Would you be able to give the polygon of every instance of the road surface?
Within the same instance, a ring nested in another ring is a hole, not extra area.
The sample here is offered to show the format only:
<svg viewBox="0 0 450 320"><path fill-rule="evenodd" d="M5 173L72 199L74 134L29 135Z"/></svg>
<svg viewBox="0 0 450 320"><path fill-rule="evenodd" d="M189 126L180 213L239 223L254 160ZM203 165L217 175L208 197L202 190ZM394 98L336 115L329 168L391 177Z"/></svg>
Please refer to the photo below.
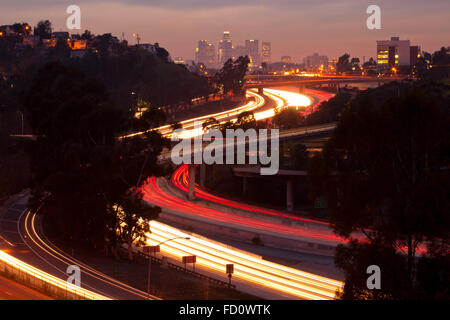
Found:
<svg viewBox="0 0 450 320"><path fill-rule="evenodd" d="M0 276L0 300L50 300L50 298L40 293L18 283L6 278Z"/></svg>
<svg viewBox="0 0 450 320"><path fill-rule="evenodd" d="M24 193L9 201L6 205L0 212L0 250L39 270L35 272L41 271L65 282L69 276L66 272L68 266L73 265L79 266L81 271L81 287L94 293L98 294L98 298L121 299L121 300L154 299L159 299L153 296L148 297L146 293L136 289L102 273L88 266L64 252L43 236L42 232L37 230L41 228L35 213L30 212L27 208L27 204L29 195Z"/></svg>

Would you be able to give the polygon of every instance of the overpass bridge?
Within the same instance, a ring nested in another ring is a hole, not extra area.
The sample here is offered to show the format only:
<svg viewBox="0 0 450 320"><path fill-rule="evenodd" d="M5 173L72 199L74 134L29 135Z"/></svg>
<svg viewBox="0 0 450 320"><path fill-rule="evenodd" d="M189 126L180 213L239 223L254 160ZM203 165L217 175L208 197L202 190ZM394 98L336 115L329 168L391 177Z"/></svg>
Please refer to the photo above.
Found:
<svg viewBox="0 0 450 320"><path fill-rule="evenodd" d="M383 84L395 81L400 81L405 79L405 77L385 77L381 78L375 77L348 77L344 76L318 77L308 77L286 76L247 76L246 79L245 89L258 89L258 92L261 94L264 88L290 86L297 86L299 89L299 93L303 93L306 86L310 87L319 86L327 86L332 88L338 92L341 84L358 83L377 83L379 86Z"/></svg>

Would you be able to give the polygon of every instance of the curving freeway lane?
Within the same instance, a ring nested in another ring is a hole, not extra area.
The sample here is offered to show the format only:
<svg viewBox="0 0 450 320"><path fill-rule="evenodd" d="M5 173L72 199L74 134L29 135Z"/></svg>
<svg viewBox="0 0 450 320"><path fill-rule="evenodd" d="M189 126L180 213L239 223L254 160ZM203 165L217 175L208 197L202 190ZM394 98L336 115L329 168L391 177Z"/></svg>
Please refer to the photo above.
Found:
<svg viewBox="0 0 450 320"><path fill-rule="evenodd" d="M81 271L81 286L73 289L80 290L86 298L103 300L114 299L126 300L131 299L160 299L154 296L148 297L147 293L143 292L98 271L66 253L42 235L40 229L39 216L27 209L28 194L22 194L7 205L5 209L0 212L0 232L2 236L0 240L0 259L8 261L25 270L29 270L35 275L57 285L67 286L66 281L68 277L66 271L68 266L73 265L79 266Z"/></svg>
<svg viewBox="0 0 450 320"><path fill-rule="evenodd" d="M342 286L341 282L312 274L266 261L252 254L238 250L199 236L192 235L190 240L177 240L163 245L162 251L166 254L177 259L186 254L194 254L198 256L198 265L206 273L211 273L218 276L224 272L225 263L234 263L236 268L235 278L241 288L269 295L268 297L314 299L333 299L336 290ZM82 271L82 289L94 299L158 299L112 278L92 268L69 255L45 238L39 230L38 216L26 209L27 195L22 195L0 218L1 223L0 228L1 233L0 246L5 259L10 259L46 277L51 277L52 281L65 281L67 277L66 270L69 265L79 265ZM259 119L271 117L274 107L284 107L289 106L289 101L278 94L266 92L267 96L273 101L271 106L261 95L251 91L247 93L254 98L251 102L232 110L187 120L182 122L183 128L191 131L194 121L203 121L213 116L220 121L233 121L242 111L254 111ZM149 242L163 241L185 233L180 230L158 222L153 221L151 225L152 231ZM180 204L179 200L168 197L157 191L146 195L154 201L161 201ZM171 129L167 126L158 128L163 135L170 135ZM183 203L180 210L187 211L191 210L188 203ZM135 133L130 136L143 133Z"/></svg>
<svg viewBox="0 0 450 320"><path fill-rule="evenodd" d="M40 293L20 284L6 278L0 276L0 300L51 300L50 298Z"/></svg>

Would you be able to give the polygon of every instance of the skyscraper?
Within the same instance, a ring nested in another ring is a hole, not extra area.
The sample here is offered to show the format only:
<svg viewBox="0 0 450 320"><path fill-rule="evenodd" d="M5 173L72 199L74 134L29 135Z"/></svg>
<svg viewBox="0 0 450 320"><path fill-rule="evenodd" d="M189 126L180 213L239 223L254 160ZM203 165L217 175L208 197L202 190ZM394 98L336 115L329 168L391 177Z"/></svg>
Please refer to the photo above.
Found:
<svg viewBox="0 0 450 320"><path fill-rule="evenodd" d="M269 63L271 62L271 43L269 42L262 42L261 58L262 62Z"/></svg>
<svg viewBox="0 0 450 320"><path fill-rule="evenodd" d="M233 48L233 59L236 59L241 56L248 56L248 52L246 47L242 45L238 45Z"/></svg>
<svg viewBox="0 0 450 320"><path fill-rule="evenodd" d="M233 57L233 48L232 43L231 36L229 31L224 31L223 38L219 43L218 50L218 62L221 66L228 60Z"/></svg>
<svg viewBox="0 0 450 320"><path fill-rule="evenodd" d="M217 67L216 62L216 53L215 46L211 43L210 43L206 40L201 40L198 42L198 46L196 49L196 63L202 63L206 65L206 67L211 68L215 68Z"/></svg>
<svg viewBox="0 0 450 320"><path fill-rule="evenodd" d="M259 49L259 41L257 40L246 40L245 42L245 46L248 53L248 55L250 59L250 68L255 68L259 67L260 62Z"/></svg>

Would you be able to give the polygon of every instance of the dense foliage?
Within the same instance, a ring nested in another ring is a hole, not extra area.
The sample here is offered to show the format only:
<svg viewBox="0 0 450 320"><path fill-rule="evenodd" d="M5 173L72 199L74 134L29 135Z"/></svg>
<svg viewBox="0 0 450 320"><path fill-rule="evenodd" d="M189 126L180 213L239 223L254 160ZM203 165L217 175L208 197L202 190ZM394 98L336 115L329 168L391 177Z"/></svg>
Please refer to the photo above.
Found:
<svg viewBox="0 0 450 320"><path fill-rule="evenodd" d="M442 292L421 292L418 274L417 251L429 260L439 252L444 255L439 257L448 263L448 245L450 225L450 204L448 195L450 177L449 173L450 153L450 88L444 84L432 83L401 85L394 83L360 94L348 104L343 112L337 127L322 156L316 157L311 166L311 193L315 196L326 195L332 212L332 223L337 233L350 238L353 232L363 232L370 244L354 244L349 248L341 247L336 256L337 265L345 270L347 278L343 298L379 298L380 292L376 293L356 287L367 274L354 271L359 258L363 259L372 245L380 258L372 257L370 265L394 259L386 259L386 255L398 255L398 263L383 269L386 275L398 272L398 276L392 277L393 285L382 287L382 296L392 298L444 295L448 295L448 287ZM448 281L448 272L435 277L434 281Z"/></svg>

